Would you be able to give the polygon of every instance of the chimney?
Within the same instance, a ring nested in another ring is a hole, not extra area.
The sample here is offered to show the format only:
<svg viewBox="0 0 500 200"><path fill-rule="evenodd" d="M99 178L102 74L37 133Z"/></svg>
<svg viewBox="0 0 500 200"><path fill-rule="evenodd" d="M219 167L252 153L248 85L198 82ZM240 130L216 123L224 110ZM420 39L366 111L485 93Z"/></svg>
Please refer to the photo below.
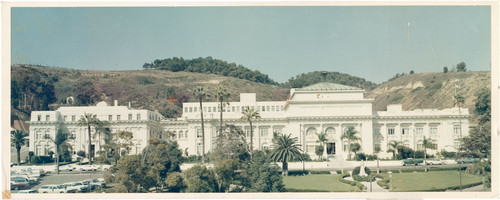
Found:
<svg viewBox="0 0 500 200"><path fill-rule="evenodd" d="M114 106L118 106L118 100L114 100Z"/></svg>

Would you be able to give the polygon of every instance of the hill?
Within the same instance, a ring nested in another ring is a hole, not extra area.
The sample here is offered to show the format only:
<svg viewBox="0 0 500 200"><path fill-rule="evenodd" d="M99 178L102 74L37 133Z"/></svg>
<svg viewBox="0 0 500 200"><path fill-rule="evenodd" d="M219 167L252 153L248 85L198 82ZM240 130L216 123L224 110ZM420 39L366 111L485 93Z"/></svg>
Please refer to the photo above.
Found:
<svg viewBox="0 0 500 200"><path fill-rule="evenodd" d="M454 102L455 88L457 93L462 95L465 99L464 107L468 107L471 117L474 111L475 99L475 93L483 88L490 88L491 84L491 72L450 72L448 73L430 73L408 74L400 76L393 80L381 84L373 90L366 92L366 97L375 99L373 106L373 110L381 111L386 109L387 104L402 104L404 110L423 109L429 108L440 109L454 107ZM455 85L460 86L456 89Z"/></svg>
<svg viewBox="0 0 500 200"><path fill-rule="evenodd" d="M232 95L230 101L239 101L239 93L257 93L258 101L283 100L287 98L289 90L275 85L259 83L241 79L210 74L187 72L173 72L165 70L143 70L121 71L96 71L34 66L12 66L12 74L13 80L23 77L25 73L19 73L29 69L33 71L31 78L52 80L55 96L53 100L48 102L50 109L55 109L67 103L66 99L71 96L75 99L74 105L94 105L99 101L104 101L111 103L115 100L119 101L120 105L128 105L129 101L133 108L142 109L157 110L167 117L179 117L181 113L182 102L195 101L192 97L192 91L199 86L203 86L208 93L213 95L206 101L216 101L214 96L217 86L221 84L227 86L229 91ZM31 110L20 107L16 104L12 104L12 116L26 114L20 117L26 119ZM14 87L19 88L19 92L13 92L13 96L19 96L24 88ZM19 102L19 99L15 99L11 102ZM32 109L37 111L43 108Z"/></svg>
<svg viewBox="0 0 500 200"><path fill-rule="evenodd" d="M378 86L374 82L366 81L365 79L347 74L337 72L315 71L314 72L304 73L291 78L285 83L283 85L290 88L300 88L311 85L321 82L330 82L339 84L352 86L362 88L366 90L371 90Z"/></svg>

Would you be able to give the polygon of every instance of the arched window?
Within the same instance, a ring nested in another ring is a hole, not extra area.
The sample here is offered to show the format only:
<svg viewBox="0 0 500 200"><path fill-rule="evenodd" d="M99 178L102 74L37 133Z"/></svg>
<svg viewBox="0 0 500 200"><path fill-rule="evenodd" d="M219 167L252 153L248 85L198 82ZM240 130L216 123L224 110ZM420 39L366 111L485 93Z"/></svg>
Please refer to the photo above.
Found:
<svg viewBox="0 0 500 200"><path fill-rule="evenodd" d="M328 127L325 132L327 135L327 136L331 136L335 135L335 128L331 127Z"/></svg>
<svg viewBox="0 0 500 200"><path fill-rule="evenodd" d="M316 128L312 127L311 127L307 129L306 134L308 136L315 136L316 134Z"/></svg>

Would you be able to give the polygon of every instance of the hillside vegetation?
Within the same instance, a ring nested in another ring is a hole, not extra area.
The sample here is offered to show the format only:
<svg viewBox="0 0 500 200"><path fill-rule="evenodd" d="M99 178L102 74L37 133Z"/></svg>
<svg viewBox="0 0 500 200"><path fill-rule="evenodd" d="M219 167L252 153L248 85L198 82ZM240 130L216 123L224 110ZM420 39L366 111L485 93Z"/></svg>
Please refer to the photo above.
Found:
<svg viewBox="0 0 500 200"><path fill-rule="evenodd" d="M471 115L474 113L475 93L484 88L490 88L491 84L491 72L449 72L447 73L429 73L409 74L401 76L391 81L381 84L373 90L367 92L365 97L374 98L373 109L378 111L385 110L387 105L392 104L402 104L404 110L423 109L429 108L440 109L449 108L454 106L454 102L455 88L458 95L462 95L465 99L464 107L468 108Z"/></svg>
<svg viewBox="0 0 500 200"><path fill-rule="evenodd" d="M315 71L314 72L304 73L291 78L285 83L283 85L290 88L300 88L311 85L321 82L331 82L339 84L352 86L362 88L366 90L371 90L377 87L377 84L371 82L359 77L357 77L347 74L337 72Z"/></svg>
<svg viewBox="0 0 500 200"><path fill-rule="evenodd" d="M204 58L186 59L174 57L174 58L163 59L161 60L157 59L151 63L145 63L143 66L144 69L155 69L166 70L174 72L182 71L191 72L195 72L209 74L215 74L243 79L259 83L262 83L275 85L279 84L277 82L269 78L268 75L264 74L257 70L253 71L241 65L239 65L210 57Z"/></svg>

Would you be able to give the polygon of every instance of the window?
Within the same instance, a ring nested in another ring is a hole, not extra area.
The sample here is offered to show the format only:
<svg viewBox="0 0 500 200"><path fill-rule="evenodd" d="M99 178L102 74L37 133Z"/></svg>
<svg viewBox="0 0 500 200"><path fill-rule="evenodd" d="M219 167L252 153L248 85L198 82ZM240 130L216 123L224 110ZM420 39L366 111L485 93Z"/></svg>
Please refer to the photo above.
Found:
<svg viewBox="0 0 500 200"><path fill-rule="evenodd" d="M200 155L203 153L202 150L203 152L202 147L203 149L202 143L197 143L197 154Z"/></svg>
<svg viewBox="0 0 500 200"><path fill-rule="evenodd" d="M45 140L45 138L49 138L50 136L50 135L49 131L45 131L44 138Z"/></svg>
<svg viewBox="0 0 500 200"><path fill-rule="evenodd" d="M430 127L430 135L436 135L438 131L437 132L437 127Z"/></svg>
<svg viewBox="0 0 500 200"><path fill-rule="evenodd" d="M231 108L232 112L235 112L235 106L232 106L232 110Z"/></svg>
<svg viewBox="0 0 500 200"><path fill-rule="evenodd" d="M184 137L187 138L188 138L188 131L185 131L184 133Z"/></svg>
<svg viewBox="0 0 500 200"><path fill-rule="evenodd" d="M50 121L50 115L46 115L46 121Z"/></svg>
<svg viewBox="0 0 500 200"><path fill-rule="evenodd" d="M185 114L186 113L188 112L188 108L186 106L184 109Z"/></svg>
<svg viewBox="0 0 500 200"><path fill-rule="evenodd" d="M210 108L212 107L208 107L208 112L211 112L212 109Z"/></svg>
<svg viewBox="0 0 500 200"><path fill-rule="evenodd" d="M75 121L76 117L75 115L72 115L72 121Z"/></svg>
<svg viewBox="0 0 500 200"><path fill-rule="evenodd" d="M277 133L281 134L282 133L282 129L281 128L277 128L273 130L273 133Z"/></svg>
<svg viewBox="0 0 500 200"><path fill-rule="evenodd" d="M406 135L410 133L410 131L409 127L403 127L402 130L402 135Z"/></svg>
<svg viewBox="0 0 500 200"><path fill-rule="evenodd" d="M34 139L42 139L41 132L42 131L36 131L36 136L35 134L36 138Z"/></svg>
<svg viewBox="0 0 500 200"><path fill-rule="evenodd" d="M37 115L37 121L41 121L41 115Z"/></svg>
<svg viewBox="0 0 500 200"><path fill-rule="evenodd" d="M275 111L275 106L272 106L271 109L271 111Z"/></svg>
<svg viewBox="0 0 500 200"><path fill-rule="evenodd" d="M191 107L189 107L189 112L193 112L193 108Z"/></svg>
<svg viewBox="0 0 500 200"><path fill-rule="evenodd" d="M247 138L251 137L250 136L250 129L248 128L249 129L245 129L245 133Z"/></svg>
<svg viewBox="0 0 500 200"><path fill-rule="evenodd" d="M63 117L64 121L67 121L67 115L64 115Z"/></svg>
<svg viewBox="0 0 500 200"><path fill-rule="evenodd" d="M217 112L216 109L216 107L213 107L213 112ZM217 108L219 108L218 106ZM220 112L220 109L219 110Z"/></svg>
<svg viewBox="0 0 500 200"><path fill-rule="evenodd" d="M422 135L423 133L423 127L417 127L416 130L416 134L418 135Z"/></svg>
<svg viewBox="0 0 500 200"><path fill-rule="evenodd" d="M179 131L178 138L184 138L184 135L182 131Z"/></svg>
<svg viewBox="0 0 500 200"><path fill-rule="evenodd" d="M269 111L270 111L270 106L266 106L266 110Z"/></svg>
<svg viewBox="0 0 500 200"><path fill-rule="evenodd" d="M261 110L261 106L257 106L257 111L260 111Z"/></svg>
<svg viewBox="0 0 500 200"><path fill-rule="evenodd" d="M121 120L121 115L117 115L117 121Z"/></svg>
<svg viewBox="0 0 500 200"><path fill-rule="evenodd" d="M132 114L128 114L128 120L132 120Z"/></svg>
<svg viewBox="0 0 500 200"><path fill-rule="evenodd" d="M196 133L197 137L198 138L202 138L202 133L201 129L197 129L196 131L197 135Z"/></svg>
<svg viewBox="0 0 500 200"><path fill-rule="evenodd" d="M108 121L112 121L112 115L108 115Z"/></svg>
<svg viewBox="0 0 500 200"><path fill-rule="evenodd" d="M420 140L417 144L417 150L420 151L424 149L423 146L422 140L421 142Z"/></svg>
<svg viewBox="0 0 500 200"><path fill-rule="evenodd" d="M260 137L268 137L268 128L261 128L259 129L260 131Z"/></svg>
<svg viewBox="0 0 500 200"><path fill-rule="evenodd" d="M374 146L374 152L382 151L381 150L381 144L379 143L375 143Z"/></svg>
<svg viewBox="0 0 500 200"><path fill-rule="evenodd" d="M141 120L141 115L139 114L137 114L137 120Z"/></svg>
<svg viewBox="0 0 500 200"><path fill-rule="evenodd" d="M407 140L406 139L403 143L404 146L406 147L410 147L410 142Z"/></svg>
<svg viewBox="0 0 500 200"><path fill-rule="evenodd" d="M395 128L394 127L390 127L387 129L388 135L394 135L395 133Z"/></svg>
<svg viewBox="0 0 500 200"><path fill-rule="evenodd" d="M460 125L454 125L454 135L459 136L461 133L461 129Z"/></svg>
<svg viewBox="0 0 500 200"><path fill-rule="evenodd" d="M37 145L36 148L35 155L41 155L41 153L42 149L40 145Z"/></svg>
<svg viewBox="0 0 500 200"><path fill-rule="evenodd" d="M236 106L236 112L240 112L240 107L238 106Z"/></svg>
<svg viewBox="0 0 500 200"><path fill-rule="evenodd" d="M262 106L262 112L265 112L266 111L265 106Z"/></svg>
<svg viewBox="0 0 500 200"><path fill-rule="evenodd" d="M76 139L76 135L75 131L71 131L71 139Z"/></svg>
<svg viewBox="0 0 500 200"><path fill-rule="evenodd" d="M203 107L203 112L207 112L207 107Z"/></svg>
<svg viewBox="0 0 500 200"><path fill-rule="evenodd" d="M316 134L316 129L312 127L311 127L307 129L306 134L308 136L315 136Z"/></svg>
<svg viewBox="0 0 500 200"><path fill-rule="evenodd" d="M454 146L456 149L460 148L461 143L460 140L461 139L455 139L454 142Z"/></svg>
<svg viewBox="0 0 500 200"><path fill-rule="evenodd" d="M325 132L327 135L328 136L333 136L335 133L335 129L332 127L328 127L330 128L327 128Z"/></svg>

